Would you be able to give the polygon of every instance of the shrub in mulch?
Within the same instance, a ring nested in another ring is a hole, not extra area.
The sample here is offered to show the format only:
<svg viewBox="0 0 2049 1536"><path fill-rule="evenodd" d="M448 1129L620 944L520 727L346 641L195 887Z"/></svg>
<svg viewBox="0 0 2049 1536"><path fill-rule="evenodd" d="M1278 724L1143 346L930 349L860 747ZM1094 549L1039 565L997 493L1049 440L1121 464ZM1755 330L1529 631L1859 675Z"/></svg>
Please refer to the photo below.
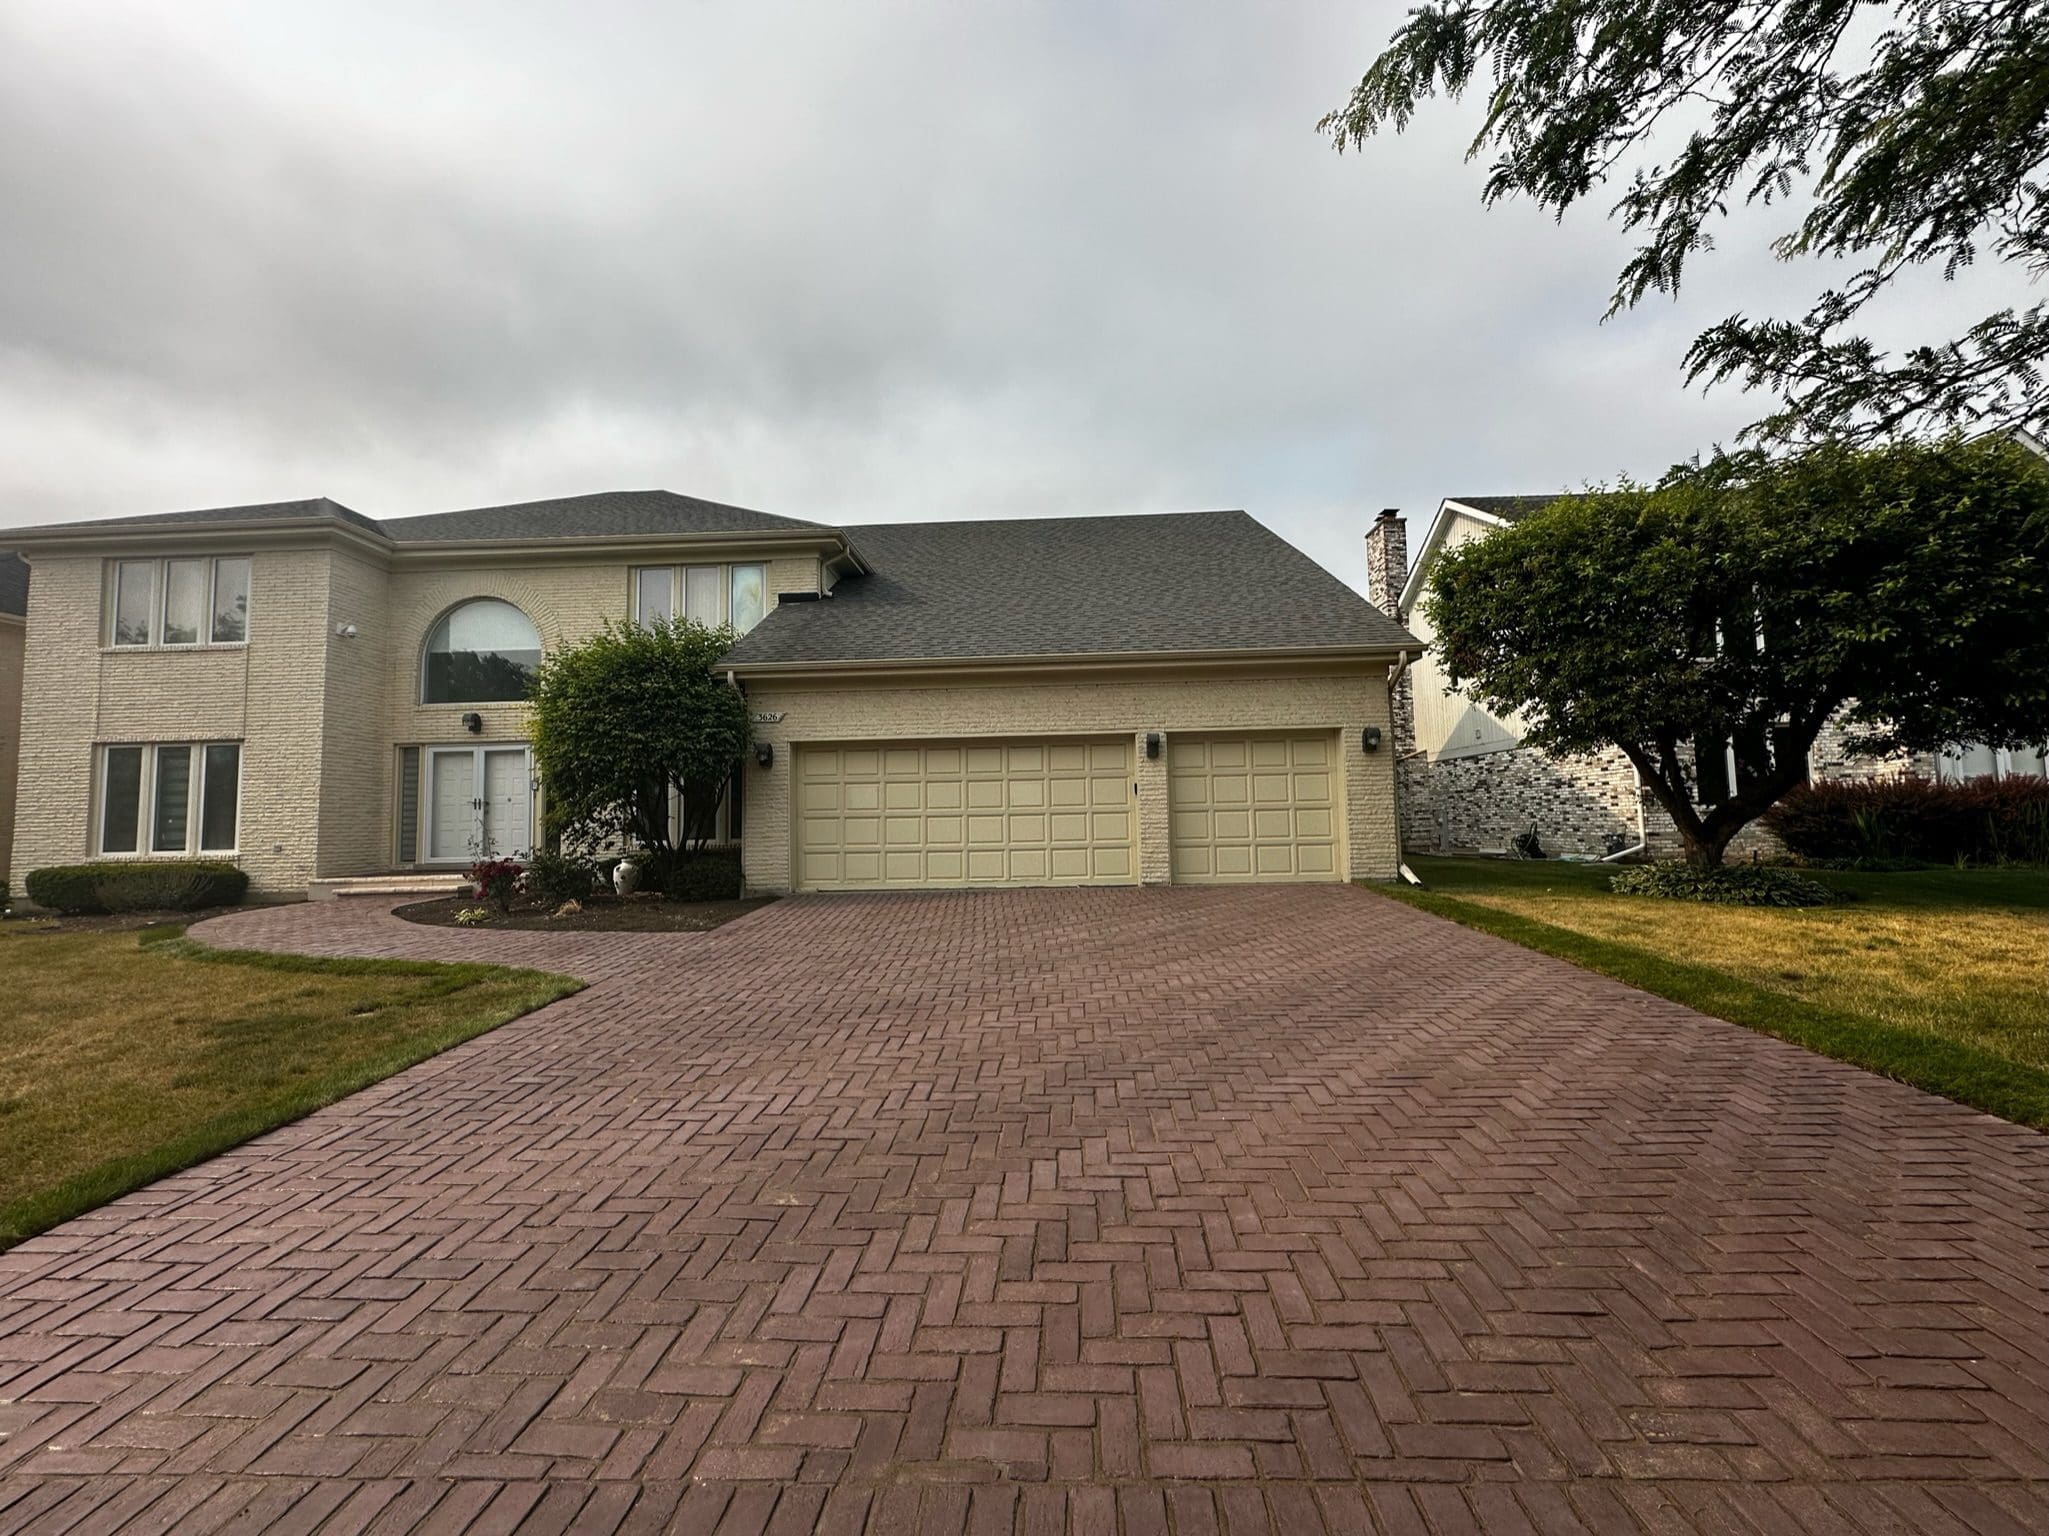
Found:
<svg viewBox="0 0 2049 1536"><path fill-rule="evenodd" d="M1867 869L1888 861L1948 863L2049 865L2049 780L2020 776L1976 778L1959 783L1940 782L1916 775L1859 782L1823 782L1796 788L1763 815L1764 822L1790 852L1810 862L1860 860Z"/></svg>
<svg viewBox="0 0 2049 1536"><path fill-rule="evenodd" d="M1722 905L1792 908L1832 905L1840 899L1830 888L1786 868L1760 865L1730 866L1707 868L1680 862L1663 862L1620 869L1609 880L1612 892Z"/></svg>

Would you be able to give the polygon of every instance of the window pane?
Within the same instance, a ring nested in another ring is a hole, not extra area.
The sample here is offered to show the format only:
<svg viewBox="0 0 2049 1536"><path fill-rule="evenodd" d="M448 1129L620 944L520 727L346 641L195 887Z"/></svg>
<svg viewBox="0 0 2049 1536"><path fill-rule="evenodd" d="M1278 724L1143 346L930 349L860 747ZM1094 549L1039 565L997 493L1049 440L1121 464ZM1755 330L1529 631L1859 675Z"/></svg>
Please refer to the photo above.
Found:
<svg viewBox="0 0 2049 1536"><path fill-rule="evenodd" d="M423 683L423 702L431 703L519 701L526 697L530 679L542 656L538 633L518 608L497 599L480 599L452 611L435 628L428 642Z"/></svg>
<svg viewBox="0 0 2049 1536"><path fill-rule="evenodd" d="M121 646L147 645L151 643L155 561L125 561L116 568L114 614L111 635L112 643Z"/></svg>
<svg viewBox="0 0 2049 1536"><path fill-rule="evenodd" d="M204 751L200 848L207 851L232 850L237 846L237 801L239 777L239 744L209 744Z"/></svg>
<svg viewBox="0 0 2049 1536"><path fill-rule="evenodd" d="M690 566L685 571L686 597L685 614L690 621L709 627L715 627L722 622L720 568L715 566Z"/></svg>
<svg viewBox="0 0 2049 1536"><path fill-rule="evenodd" d="M190 798L191 748L187 746L164 746L156 748L155 804L151 847L158 852L183 852L187 847L187 833Z"/></svg>
<svg viewBox="0 0 2049 1536"><path fill-rule="evenodd" d="M103 853L132 853L136 851L143 748L134 746L106 748L102 823L99 847Z"/></svg>
<svg viewBox="0 0 2049 1536"><path fill-rule="evenodd" d="M765 568L759 565L733 566L731 574L731 624L736 631L744 634L760 621L765 611Z"/></svg>
<svg viewBox="0 0 2049 1536"><path fill-rule="evenodd" d="M166 561L166 585L163 624L163 644L197 644L201 637L202 620L206 604L207 561L179 559Z"/></svg>
<svg viewBox="0 0 2049 1536"><path fill-rule="evenodd" d="M216 643L246 642L250 592L250 561L244 557L217 560L214 571L211 630L211 639Z"/></svg>
<svg viewBox="0 0 2049 1536"><path fill-rule="evenodd" d="M636 571L635 616L638 623L650 625L667 621L672 616L674 568L642 568Z"/></svg>

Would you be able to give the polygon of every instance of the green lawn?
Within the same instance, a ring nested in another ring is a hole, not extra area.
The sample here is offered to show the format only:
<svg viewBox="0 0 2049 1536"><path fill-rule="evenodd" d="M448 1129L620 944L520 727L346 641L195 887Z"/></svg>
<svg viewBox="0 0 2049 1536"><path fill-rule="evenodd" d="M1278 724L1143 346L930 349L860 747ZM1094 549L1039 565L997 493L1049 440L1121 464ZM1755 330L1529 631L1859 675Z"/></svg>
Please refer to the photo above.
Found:
<svg viewBox="0 0 2049 1536"><path fill-rule="evenodd" d="M580 987L568 978L500 967L369 960L332 960L211 950L184 939L177 928L119 932L53 929L30 922L0 924L0 1165L0 1248L293 1119Z"/></svg>
<svg viewBox="0 0 2049 1536"><path fill-rule="evenodd" d="M2049 1130L2049 872L2021 870L1936 870L1881 874L1807 871L1849 898L1843 905L1809 909L1720 907L1609 893L1605 867L1540 861L1419 858L1409 861L1427 888L1382 887L1399 899L1694 1007L2036 1128Z"/></svg>

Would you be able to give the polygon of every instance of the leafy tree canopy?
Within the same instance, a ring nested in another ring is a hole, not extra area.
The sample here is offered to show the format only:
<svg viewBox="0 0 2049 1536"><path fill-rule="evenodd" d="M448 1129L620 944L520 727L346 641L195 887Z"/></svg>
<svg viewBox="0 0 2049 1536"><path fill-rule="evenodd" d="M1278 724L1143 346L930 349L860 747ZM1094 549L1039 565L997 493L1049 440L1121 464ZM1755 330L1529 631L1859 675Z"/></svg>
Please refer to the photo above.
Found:
<svg viewBox="0 0 2049 1536"><path fill-rule="evenodd" d="M530 732L552 829L573 849L589 853L628 842L650 850L658 879L665 880L681 848L701 848L714 829L719 804L752 736L745 696L726 682L717 665L736 637L733 632L680 619L646 626L618 621L576 645L560 648L543 658L532 686ZM669 815L670 791L682 791L685 824L674 826Z"/></svg>
<svg viewBox="0 0 2049 1536"><path fill-rule="evenodd" d="M1623 188L1611 212L1641 242L1620 275L1610 315L1654 292L1676 293L1689 258L1713 244L1712 227L1735 202L1797 204L1806 210L1775 245L1780 257L1845 258L1855 272L1796 320L1733 315L1697 338L1687 357L1689 377L1773 389L1784 405L1752 432L1798 442L1846 436L1865 441L1945 426L2043 426L2049 315L2043 304L1997 310L1959 334L1891 356L1854 331L1866 307L1906 270L1931 266L1950 278L1985 254L2038 281L2049 268L2049 0L1433 0L1411 13L1342 108L1321 120L1343 150L1389 126L1402 131L1426 96L1461 96L1485 67L1488 111L1470 154L1493 153L1484 197L1525 196L1558 214L1613 181Z"/></svg>
<svg viewBox="0 0 2049 1536"><path fill-rule="evenodd" d="M1655 488L1628 484L1561 499L1502 531L1444 554L1435 568L1425 606L1449 682L1497 713L1518 715L1527 742L1560 757L1619 745L1677 825L1695 861L1716 864L1731 836L1806 777L1808 752L1826 721L1840 714L1858 751L1937 750L1974 740L2012 748L2049 740L2049 467L2030 451L2003 438L1851 448L1833 444L1779 459L1749 452L1675 469ZM1731 748L1737 765L1734 784L1719 783Z"/></svg>

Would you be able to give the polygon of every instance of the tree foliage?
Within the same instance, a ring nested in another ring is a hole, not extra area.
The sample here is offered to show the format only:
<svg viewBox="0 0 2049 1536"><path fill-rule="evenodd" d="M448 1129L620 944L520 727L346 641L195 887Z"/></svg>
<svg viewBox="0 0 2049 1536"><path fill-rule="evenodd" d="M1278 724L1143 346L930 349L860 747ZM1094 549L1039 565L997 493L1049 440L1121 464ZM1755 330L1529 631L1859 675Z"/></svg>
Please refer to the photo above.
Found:
<svg viewBox="0 0 2049 1536"><path fill-rule="evenodd" d="M700 849L712 833L727 784L749 745L752 730L745 697L719 673L718 662L736 638L732 631L679 620L650 625L616 622L578 644L557 649L542 660L532 687L530 733L552 830L571 848L589 854L625 843L649 849L658 879L665 881L681 849ZM685 814L681 826L669 814L671 791L681 791Z"/></svg>
<svg viewBox="0 0 2049 1536"><path fill-rule="evenodd" d="M1619 180L1613 215L1641 241L1620 275L1609 314L1678 287L1690 257L1713 246L1713 227L1736 202L1805 207L1774 247L1781 258L1839 258L1855 263L1851 277L1824 291L1798 320L1734 314L1698 337L1687 357L1689 377L1773 389L1784 405L1753 432L1786 440L1877 439L1943 426L2043 426L2049 308L2001 308L1954 336L1889 356L1854 330L1868 305L1908 269L1932 267L1948 279L1986 255L2038 281L2049 267L2049 0L1434 0L1411 13L1343 107L1321 121L1343 150L1389 126L1402 131L1429 95L1461 96L1484 67L1490 79L1486 116L1469 154L1493 153L1484 197L1525 196L1557 214Z"/></svg>
<svg viewBox="0 0 2049 1536"><path fill-rule="evenodd" d="M1449 682L1497 713L1518 715L1527 742L1559 757L1619 745L1675 822L1696 862L1717 863L1730 837L1806 778L1808 753L1824 724L1838 716L1858 751L1937 750L1975 741L2016 748L2049 739L2049 470L2035 454L2003 438L1862 448L1829 445L1775 460L1752 452L1676 469L1654 488L1628 484L1561 499L1505 529L1441 557L1425 603ZM1738 769L1726 799L1701 807L1699 771L1714 775L1732 747Z"/></svg>

